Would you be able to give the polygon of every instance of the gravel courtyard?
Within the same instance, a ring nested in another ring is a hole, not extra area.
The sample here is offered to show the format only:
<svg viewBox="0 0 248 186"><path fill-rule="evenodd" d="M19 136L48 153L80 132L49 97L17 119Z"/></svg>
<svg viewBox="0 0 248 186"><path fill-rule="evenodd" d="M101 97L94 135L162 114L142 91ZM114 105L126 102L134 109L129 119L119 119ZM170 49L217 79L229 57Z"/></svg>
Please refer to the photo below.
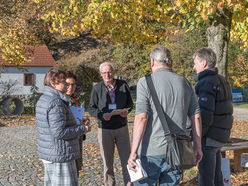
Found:
<svg viewBox="0 0 248 186"><path fill-rule="evenodd" d="M38 159L37 154L37 138L36 129L35 125L30 125L16 126L6 127L0 124L0 185L6 186L10 186L17 185L15 186L26 185L43 185L43 167L42 162ZM89 185L98 186L102 185L102 163L97 142L96 127L87 135L87 139L84 143L84 149L83 160L84 168L79 177L79 181L80 185ZM248 109L239 109L235 108L234 113L234 117L236 121L244 120L248 120ZM121 171L120 167L120 163L116 154L115 159L115 173L116 177L117 185L123 185ZM130 131L132 127L130 123Z"/></svg>

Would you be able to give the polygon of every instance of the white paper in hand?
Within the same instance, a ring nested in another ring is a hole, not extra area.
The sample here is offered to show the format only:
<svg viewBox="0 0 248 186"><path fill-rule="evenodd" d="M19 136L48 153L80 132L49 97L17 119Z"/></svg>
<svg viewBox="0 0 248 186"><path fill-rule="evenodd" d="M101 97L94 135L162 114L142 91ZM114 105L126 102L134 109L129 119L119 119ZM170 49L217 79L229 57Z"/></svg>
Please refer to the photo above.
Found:
<svg viewBox="0 0 248 186"><path fill-rule="evenodd" d="M137 171L135 172L130 169L129 168L127 164L127 169L129 173L131 181L132 182L138 181L143 179L147 177L148 176L144 169L142 168L141 164L140 159L136 159L136 162L138 166L136 168Z"/></svg>

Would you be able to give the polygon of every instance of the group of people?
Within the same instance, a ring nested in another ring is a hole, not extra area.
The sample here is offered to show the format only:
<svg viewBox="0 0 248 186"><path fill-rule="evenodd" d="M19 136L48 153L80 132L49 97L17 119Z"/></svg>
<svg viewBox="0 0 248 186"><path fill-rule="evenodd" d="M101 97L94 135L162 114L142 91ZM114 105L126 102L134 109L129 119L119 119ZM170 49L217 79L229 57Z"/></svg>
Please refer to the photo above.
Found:
<svg viewBox="0 0 248 186"><path fill-rule="evenodd" d="M183 172L174 168L168 163L165 151L168 142L163 128L164 124L160 120L145 76L138 81L137 87L136 110L133 128L132 146L131 148L127 122L127 116L133 107L133 103L128 84L123 80L115 79L115 70L113 64L109 62L103 62L99 68L102 81L93 86L91 97L87 111L98 120L98 140L104 167L104 185L109 186L116 185L113 166L115 146L116 146L120 157L123 174L124 185L145 185L149 186L166 185L179 185ZM194 68L197 74L195 88L191 85L189 81L173 72L172 67L173 63L169 49L159 45L150 53L151 77L162 109L168 118L167 122L172 134L186 135L186 124L191 121L194 155L199 171L199 186L223 186L223 180L221 170L221 157L220 148L228 140L232 126L233 113L231 89L226 79L219 75L216 67L216 54L209 48L202 48L193 54ZM78 185L78 174L82 165L82 141L86 138L85 134L91 130L88 119L82 119L81 124L77 124L75 119L70 110L70 106L80 106L73 94L75 93L77 77L71 73L63 71L57 68L52 68L46 75L44 81L44 91L36 106L36 120L38 132L38 154L44 165L44 185ZM142 166L149 176L137 182L131 183L126 164L132 171L136 171L138 157ZM118 113L112 114L117 109Z"/></svg>

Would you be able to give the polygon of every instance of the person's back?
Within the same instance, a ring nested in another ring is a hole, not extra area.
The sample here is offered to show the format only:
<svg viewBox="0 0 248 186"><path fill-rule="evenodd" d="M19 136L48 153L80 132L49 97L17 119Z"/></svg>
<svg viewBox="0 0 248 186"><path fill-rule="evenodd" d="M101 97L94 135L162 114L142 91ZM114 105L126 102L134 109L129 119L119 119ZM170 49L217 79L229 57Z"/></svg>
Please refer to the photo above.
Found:
<svg viewBox="0 0 248 186"><path fill-rule="evenodd" d="M145 77L140 79L137 86L136 112L133 130L133 143L128 162L129 169L135 171L137 165L135 161L138 157L141 161L141 165L149 176L143 180L135 182L135 185L157 185L158 182L161 185L179 185L180 180L182 175L181 168L173 166L173 163L169 160L174 151L174 147L170 146L170 138L166 138L165 133L168 131L164 131L163 126L168 123L171 133L179 135L186 135L186 127L187 119L190 118L192 123L192 128L194 143L194 152L196 163L199 163L202 157L201 146L201 123L199 107L191 84L184 78L176 74L171 71L172 63L170 52L166 47L159 46L150 53L152 73L151 78L158 96L158 100L162 107L164 112L169 116L165 118L167 121L162 125L156 109Z"/></svg>
<svg viewBox="0 0 248 186"><path fill-rule="evenodd" d="M197 102L191 101L195 99L195 95L193 89L191 85L185 78L174 73L170 70L162 68L158 68L151 76L159 99L164 111L169 117L168 123L170 127L172 133L182 135L186 135L186 118L194 112L195 107L197 107ZM145 78L141 78L137 86L136 114L148 112L147 108L147 104L151 105L151 110L152 110L149 114L147 127L144 136L143 140L147 141L140 147L141 154L152 155L159 155L164 154L164 151L166 143L163 128L160 121L154 104L150 93L147 87L147 84ZM149 103L145 101L149 99Z"/></svg>

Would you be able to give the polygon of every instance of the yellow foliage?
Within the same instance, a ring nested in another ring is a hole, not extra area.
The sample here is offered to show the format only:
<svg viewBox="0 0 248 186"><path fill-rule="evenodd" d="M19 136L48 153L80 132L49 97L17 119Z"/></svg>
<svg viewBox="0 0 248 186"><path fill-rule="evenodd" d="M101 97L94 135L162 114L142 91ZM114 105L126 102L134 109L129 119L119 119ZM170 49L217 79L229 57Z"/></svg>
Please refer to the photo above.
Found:
<svg viewBox="0 0 248 186"><path fill-rule="evenodd" d="M35 28L33 29L27 24L27 20L33 19L38 20L42 19L46 23L50 25L49 30L52 33L57 32L65 36L76 35L85 30L91 30L93 34L103 36L116 43L122 42L127 43L131 42L139 45L146 44L155 44L158 40L168 38L168 30L170 26L189 26L191 30L204 23L208 24L210 17L214 19L217 9L227 9L232 12L231 40L237 40L244 48L248 48L248 0L183 0L167 1L145 0L127 0L123 1L109 0L66 0L62 1L46 0L30 0L28 4L18 0L15 7L9 7L10 10L16 9L13 15L6 15L0 9L0 15L6 19L5 23L1 18L0 25L0 49L7 52L7 43L11 46L10 48L14 50L16 45L20 47L25 43L35 42ZM7 56L19 54L22 51L16 53L10 52ZM8 41L5 39L10 34Z"/></svg>
<svg viewBox="0 0 248 186"><path fill-rule="evenodd" d="M237 87L243 87L247 84L248 78L248 73L247 75L248 69L248 61L243 55L239 54L237 58L237 59L233 65L234 66L230 69L232 69L232 73L233 75L231 77L234 82L234 85Z"/></svg>

